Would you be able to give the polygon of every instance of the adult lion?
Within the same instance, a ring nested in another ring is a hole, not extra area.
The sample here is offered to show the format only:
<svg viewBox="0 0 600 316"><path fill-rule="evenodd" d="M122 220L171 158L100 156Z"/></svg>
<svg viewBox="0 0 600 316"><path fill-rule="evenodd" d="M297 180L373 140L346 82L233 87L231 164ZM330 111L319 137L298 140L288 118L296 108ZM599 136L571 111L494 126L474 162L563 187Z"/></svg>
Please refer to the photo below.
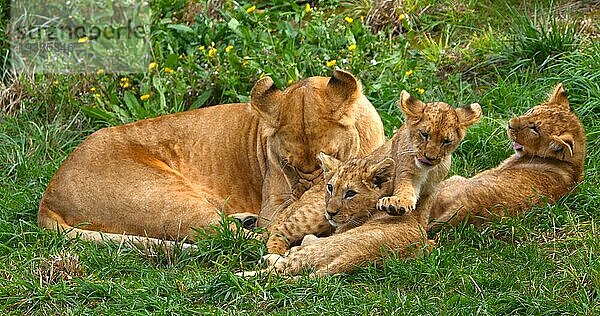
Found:
<svg viewBox="0 0 600 316"><path fill-rule="evenodd" d="M270 78L262 78L252 88L250 104L226 104L139 121L121 126L102 129L94 133L74 150L53 176L40 203L38 223L41 227L64 230L72 236L79 235L88 240L112 239L120 240L126 235L176 240L195 237L192 228L202 228L219 222L222 213L240 218L259 213L263 225L276 212L300 197L320 176L320 168L316 156L321 151L343 160L355 156L365 156L384 142L382 123L374 108L362 93L360 83L348 72L336 70L331 78L313 77L298 82L283 91L278 90Z"/></svg>

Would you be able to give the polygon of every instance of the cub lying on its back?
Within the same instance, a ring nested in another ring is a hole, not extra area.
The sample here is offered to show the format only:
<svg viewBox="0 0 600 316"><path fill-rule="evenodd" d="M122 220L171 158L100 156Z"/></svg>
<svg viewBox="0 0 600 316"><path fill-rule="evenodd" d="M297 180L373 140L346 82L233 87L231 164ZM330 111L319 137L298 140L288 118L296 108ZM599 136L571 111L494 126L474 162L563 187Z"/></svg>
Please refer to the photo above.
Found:
<svg viewBox="0 0 600 316"><path fill-rule="evenodd" d="M431 205L431 217L437 220L429 225L429 230L438 230L445 221L453 225L463 221L468 215L470 222L477 224L485 218L517 214L528 211L532 204L538 204L543 201L539 196L545 196L552 202L563 196L575 187L577 183L583 180L583 170L586 147L585 130L575 114L570 111L569 102L561 84L554 89L548 101L532 108L523 115L510 120L508 124L508 135L514 143L515 154L506 160L498 167L483 172L470 179L455 176L441 183Z"/></svg>
<svg viewBox="0 0 600 316"><path fill-rule="evenodd" d="M391 139L364 159L353 159L343 166L333 158L323 154L319 156L328 183L326 187L326 218L323 217L322 202L310 209L306 208L293 214L273 232L266 246L270 253L284 254L290 246L309 234L320 235L326 234L331 227L327 225L326 219L335 225L338 221L330 219L346 216L341 214L352 214L348 219L355 222L359 216L362 220L346 227L357 226L372 214L376 207L393 215L400 215L414 210L417 205L425 205L438 184L448 173L451 161L451 155L465 135L467 128L479 120L482 111L478 104L473 104L466 108L454 109L446 103L438 102L426 104L403 91L400 97L399 106L404 114L406 123L399 129ZM418 213L417 218L423 227L427 224L428 213Z"/></svg>

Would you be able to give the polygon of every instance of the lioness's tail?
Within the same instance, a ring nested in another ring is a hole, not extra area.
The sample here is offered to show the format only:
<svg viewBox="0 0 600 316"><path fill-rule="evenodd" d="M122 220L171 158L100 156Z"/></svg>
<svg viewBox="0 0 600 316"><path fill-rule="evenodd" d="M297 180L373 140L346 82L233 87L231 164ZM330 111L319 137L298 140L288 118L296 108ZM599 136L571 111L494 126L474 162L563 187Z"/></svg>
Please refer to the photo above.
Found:
<svg viewBox="0 0 600 316"><path fill-rule="evenodd" d="M55 230L63 233L68 237L73 239L80 238L81 240L94 242L100 244L105 244L111 242L143 248L161 248L165 250L170 250L179 247L182 249L195 249L196 246L186 243L177 242L149 237L123 234L105 233L77 228L70 225L57 213L49 209L42 203L39 209L37 221L39 226L45 228Z"/></svg>

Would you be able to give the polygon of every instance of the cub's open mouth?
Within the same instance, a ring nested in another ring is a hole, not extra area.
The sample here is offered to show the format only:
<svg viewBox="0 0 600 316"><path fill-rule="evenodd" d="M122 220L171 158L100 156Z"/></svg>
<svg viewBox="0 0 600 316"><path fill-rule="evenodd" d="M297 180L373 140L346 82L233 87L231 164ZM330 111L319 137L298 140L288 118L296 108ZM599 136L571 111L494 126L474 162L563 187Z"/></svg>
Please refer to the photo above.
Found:
<svg viewBox="0 0 600 316"><path fill-rule="evenodd" d="M514 142L513 147L515 151L522 151L524 148L525 147L517 142Z"/></svg>

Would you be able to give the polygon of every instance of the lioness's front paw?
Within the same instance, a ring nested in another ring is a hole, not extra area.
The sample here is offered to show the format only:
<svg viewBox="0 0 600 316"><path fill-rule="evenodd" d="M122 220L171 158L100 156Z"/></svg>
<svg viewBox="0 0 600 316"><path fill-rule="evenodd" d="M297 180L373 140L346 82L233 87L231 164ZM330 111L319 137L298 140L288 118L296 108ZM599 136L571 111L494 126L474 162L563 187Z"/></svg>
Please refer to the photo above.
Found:
<svg viewBox="0 0 600 316"><path fill-rule="evenodd" d="M411 212L415 209L416 205L416 201L412 199L402 197L393 196L387 197L382 198L378 201L376 206L377 210L381 211L386 212L391 215L399 216Z"/></svg>
<svg viewBox="0 0 600 316"><path fill-rule="evenodd" d="M230 215L233 219L237 220L241 223L243 228L247 229L251 229L256 228L258 219L258 215L251 213L245 212L243 213L234 213Z"/></svg>

